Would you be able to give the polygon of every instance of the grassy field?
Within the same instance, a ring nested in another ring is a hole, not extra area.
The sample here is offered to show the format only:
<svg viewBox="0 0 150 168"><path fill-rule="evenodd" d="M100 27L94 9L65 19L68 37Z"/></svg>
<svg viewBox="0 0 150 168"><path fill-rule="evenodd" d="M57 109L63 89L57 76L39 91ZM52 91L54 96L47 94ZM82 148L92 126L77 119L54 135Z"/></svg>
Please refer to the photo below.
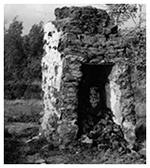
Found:
<svg viewBox="0 0 150 168"><path fill-rule="evenodd" d="M44 111L43 110L43 105L42 101L33 99L34 100L17 100L13 101L5 100L4 103L4 118L5 123L10 122L39 122L40 116L40 112Z"/></svg>
<svg viewBox="0 0 150 168"><path fill-rule="evenodd" d="M8 100L4 100L4 129L5 127L4 134L4 163L23 163L27 162L26 160L26 156L31 149L30 148L25 142L27 140L39 134L39 130L40 124L39 122L41 117L40 113L43 111L43 105L42 101L33 99L31 100L18 100L12 101Z"/></svg>
<svg viewBox="0 0 150 168"><path fill-rule="evenodd" d="M20 164L29 163L36 164L40 163L51 164L63 164L61 163L70 164L126 164L124 163L131 164L146 164L146 158L145 154L134 152L130 152L120 153L117 151L111 151L110 149L106 150L101 150L86 144L78 145L69 148L65 150L60 150L49 143L43 138L31 139L38 136L40 127L40 120L41 116L40 114L43 110L43 106L42 101L36 100L18 100L12 101L4 100L4 121L5 127L4 136L5 134L4 140L5 144L4 145L4 164Z"/></svg>

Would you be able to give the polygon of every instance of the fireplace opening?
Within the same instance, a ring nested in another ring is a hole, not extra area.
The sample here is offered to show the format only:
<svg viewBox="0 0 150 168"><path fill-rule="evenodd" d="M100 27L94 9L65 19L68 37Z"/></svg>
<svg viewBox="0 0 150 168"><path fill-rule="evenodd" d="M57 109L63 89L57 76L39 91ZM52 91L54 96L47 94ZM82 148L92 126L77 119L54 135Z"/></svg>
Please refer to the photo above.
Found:
<svg viewBox="0 0 150 168"><path fill-rule="evenodd" d="M82 137L80 136L82 135L90 133L94 128L95 125L102 119L104 114L106 110L106 108L108 112L107 101L106 89L106 85L109 81L108 82L108 77L111 71L114 64L111 63L99 65L91 64L83 64L81 68L82 74L82 78L79 84L78 99L78 129L79 127L78 134L78 138Z"/></svg>

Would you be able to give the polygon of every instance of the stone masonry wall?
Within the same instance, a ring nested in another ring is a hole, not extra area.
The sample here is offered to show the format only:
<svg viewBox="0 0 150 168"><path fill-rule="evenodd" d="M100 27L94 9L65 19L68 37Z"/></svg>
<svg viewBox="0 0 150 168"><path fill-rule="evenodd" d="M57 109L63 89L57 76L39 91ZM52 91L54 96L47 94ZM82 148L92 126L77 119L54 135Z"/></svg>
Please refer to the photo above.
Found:
<svg viewBox="0 0 150 168"><path fill-rule="evenodd" d="M134 99L130 82L130 76L129 67L125 64L124 60L126 60L125 48L122 43L122 39L118 32L117 28L104 10L90 7L65 7L55 9L56 20L45 25L45 34L44 39L46 40L45 49L46 53L42 60L43 74L43 84L42 88L44 92L44 102L45 106L42 127L47 138L59 145L65 146L76 139L78 130L77 122L78 116L77 117L78 103L78 91L79 81L81 80L82 76L81 68L83 63L102 64L109 63L113 63L115 64L109 77L109 81L108 85L110 89L110 107L114 114L114 121L123 127L126 140L133 143L134 139L134 129L135 119L133 103Z"/></svg>
<svg viewBox="0 0 150 168"><path fill-rule="evenodd" d="M44 131L46 137L51 137L55 129L55 121L56 123L58 119L60 119L61 112L60 111L57 107L59 103L59 98L61 83L62 70L63 64L63 60L61 57L61 55L57 49L58 47L59 41L61 34L61 32L58 32L56 28L52 23L48 23L45 27L44 32L45 32L44 39L46 42L45 47L44 45L45 50L45 54L42 60L42 76L43 80L42 85L42 89L44 93L43 102L44 100L44 114L42 124L42 128Z"/></svg>

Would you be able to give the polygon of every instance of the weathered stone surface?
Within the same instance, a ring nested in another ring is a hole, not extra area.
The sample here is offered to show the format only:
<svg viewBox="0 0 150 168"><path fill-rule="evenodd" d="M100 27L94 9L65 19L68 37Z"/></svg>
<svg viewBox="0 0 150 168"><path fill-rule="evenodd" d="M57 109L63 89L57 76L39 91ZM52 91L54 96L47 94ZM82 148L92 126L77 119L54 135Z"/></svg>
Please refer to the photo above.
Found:
<svg viewBox="0 0 150 168"><path fill-rule="evenodd" d="M95 21L96 22L100 21L106 23L109 18L109 17L105 10L94 8L89 6L90 7L75 7L67 8L69 7L64 7L60 9L60 8L55 9L55 13L56 19L63 19L67 17L73 18L79 20L77 19L86 20L91 19Z"/></svg>
<svg viewBox="0 0 150 168"><path fill-rule="evenodd" d="M104 10L88 7L64 7L55 10L56 20L51 23L48 23L45 27L45 34L44 38L46 41L45 47L46 54L43 58L42 62L43 72L43 84L45 111L42 123L42 127L46 135L50 141L55 141L56 144L64 147L76 139L80 131L79 123L81 119L79 115L79 111L78 107L79 101L79 94L80 84L83 79L82 65L85 64L104 65L102 64L108 65L114 63L114 66L107 80L101 79L101 82L105 83L106 96L107 108L109 108L112 116L106 112L106 116L101 117L101 111L95 112L98 116L92 118L92 110L89 108L83 117L83 132L88 134L92 131L91 135L99 145L102 144L108 145L113 148L122 147L121 142L126 146L126 143L123 139L123 135L130 144L133 144L135 139L135 125L134 100L131 84L130 73L130 69L124 61L126 57L125 52L124 54L125 47L122 43L122 40L117 31L118 27L114 25L112 21ZM90 103L95 104L97 100L93 97L91 98L87 92L87 97L90 97ZM95 80L100 77L99 76L95 76ZM100 99L104 99L103 95ZM82 105L86 106L88 103Z"/></svg>
<svg viewBox="0 0 150 168"><path fill-rule="evenodd" d="M64 8L59 9L61 8L57 8L56 7L55 12L56 19L62 19L68 17L70 13L69 10L69 8L67 7L62 7Z"/></svg>
<svg viewBox="0 0 150 168"><path fill-rule="evenodd" d="M118 89L117 94L112 93L117 96L116 99L115 99L114 95L113 98L112 102L115 101L116 101L116 105L112 107L116 109L113 110L117 117L115 118L120 120L117 121L117 122L123 125L123 129L125 137L125 138L129 143L133 145L135 142L135 120L134 101L134 97L131 86L130 80L129 67L122 64L120 65L121 67L119 68L118 66L116 69L116 79L113 76L113 82L114 80L118 80L114 83L118 83L119 88ZM112 87L113 90L116 87ZM111 74L113 75L113 73ZM112 76L111 77L112 79Z"/></svg>
<svg viewBox="0 0 150 168"><path fill-rule="evenodd" d="M100 9L89 7L81 7L83 8L78 7L74 7L68 8L69 7L65 7L63 8L58 8L55 10L56 20L61 24L61 28L64 32L73 32L79 34L83 33L84 34L89 35L99 33L99 34L103 33L103 27L110 26L108 27L113 27L112 21L111 20L106 12L106 11ZM65 20L65 23L66 24L60 23L62 21L60 20ZM66 21L69 17L70 18L69 21ZM57 24L56 22L55 24Z"/></svg>
<svg viewBox="0 0 150 168"><path fill-rule="evenodd" d="M59 94L61 81L62 69L63 61L60 54L57 49L59 43L60 35L61 37L61 32L58 32L54 25L52 23L48 23L45 27L44 31L45 33L44 38L46 41L45 47L44 47L46 53L42 60L43 77L43 81L42 88L44 92L44 106L45 104L44 110L45 112L42 121L42 128L44 132L45 136L49 138L49 136L54 130L57 124L57 121L60 117L60 111L58 106L59 100Z"/></svg>
<svg viewBox="0 0 150 168"><path fill-rule="evenodd" d="M62 120L62 122L59 126L57 130L58 133L61 141L61 146L59 147L63 148L67 147L66 146L72 142L72 139L73 141L76 137L78 129L77 125L75 123L76 120L68 121L70 120L65 121L67 120Z"/></svg>

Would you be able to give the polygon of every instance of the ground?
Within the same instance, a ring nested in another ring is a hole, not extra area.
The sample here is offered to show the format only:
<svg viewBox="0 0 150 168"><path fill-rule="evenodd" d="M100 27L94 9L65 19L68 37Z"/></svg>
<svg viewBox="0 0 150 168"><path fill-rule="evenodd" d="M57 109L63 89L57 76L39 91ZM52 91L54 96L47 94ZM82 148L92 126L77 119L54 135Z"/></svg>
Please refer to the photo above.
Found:
<svg viewBox="0 0 150 168"><path fill-rule="evenodd" d="M60 149L47 142L45 138L38 136L40 128L40 122L41 114L43 110L43 106L42 101L36 100L18 100L12 101L4 100L4 125L5 123L4 130L4 164L22 164L26 163L33 164L63 164L61 163L68 164L118 164L116 163L123 164L146 164L146 158L145 151L143 150L137 152L133 151L120 152L109 149L99 149L88 144L79 144L76 142L74 146L69 146L68 149Z"/></svg>

